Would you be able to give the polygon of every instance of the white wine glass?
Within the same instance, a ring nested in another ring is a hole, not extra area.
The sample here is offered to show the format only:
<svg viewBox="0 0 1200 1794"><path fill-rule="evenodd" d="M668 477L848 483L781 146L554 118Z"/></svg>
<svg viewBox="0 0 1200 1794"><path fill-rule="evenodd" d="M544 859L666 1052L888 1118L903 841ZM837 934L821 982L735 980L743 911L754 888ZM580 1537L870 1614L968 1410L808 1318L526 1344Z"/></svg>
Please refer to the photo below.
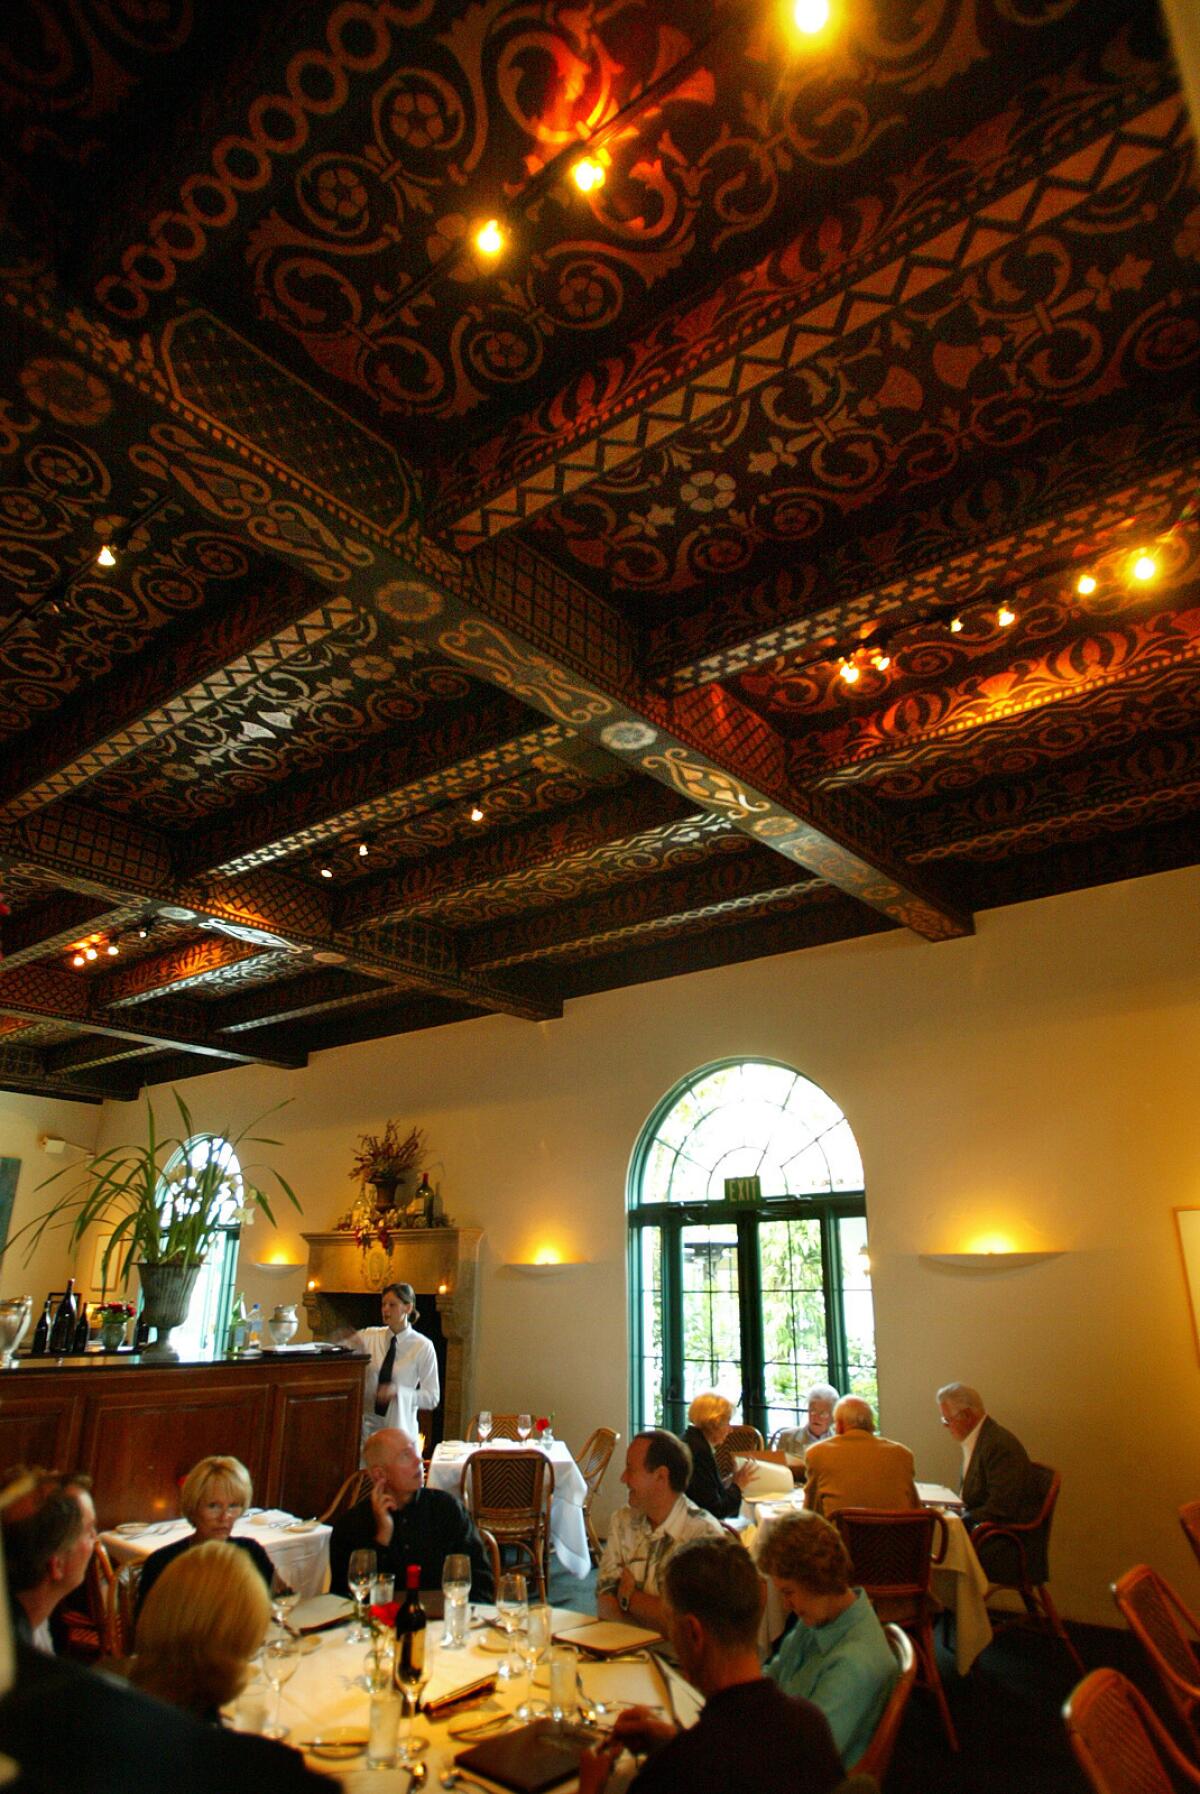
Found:
<svg viewBox="0 0 1200 1794"><path fill-rule="evenodd" d="M516 1425L517 1437L523 1442L527 1441L532 1430L532 1419L530 1414L524 1413L518 1415Z"/></svg>
<svg viewBox="0 0 1200 1794"><path fill-rule="evenodd" d="M492 1412L487 1410L481 1410L477 1417L476 1429L481 1443L486 1443L490 1437L493 1429L493 1419Z"/></svg>
<svg viewBox="0 0 1200 1794"><path fill-rule="evenodd" d="M549 1651L552 1634L552 1616L550 1607L544 1603L535 1603L528 1607L524 1631L519 1637L519 1651L528 1675L528 1685L525 1697L516 1710L516 1717L524 1722L542 1716L548 1712L548 1707L534 1699L534 1680L537 1667Z"/></svg>
<svg viewBox="0 0 1200 1794"><path fill-rule="evenodd" d="M514 1657L514 1641L516 1633L524 1629L528 1608L527 1584L524 1575L512 1571L501 1575L496 1590L496 1608L498 1621L507 1638L509 1648L498 1669L500 1679L510 1680L520 1671Z"/></svg>
<svg viewBox="0 0 1200 1794"><path fill-rule="evenodd" d="M414 1654L398 1650L395 1661L395 1676L402 1693L404 1704L405 1734L397 1754L397 1761L402 1765L410 1765L428 1749L429 1740L415 1734L415 1718L422 1692L429 1678L436 1647L431 1631L427 1626L422 1633L422 1649L419 1654L419 1660L414 1660Z"/></svg>
<svg viewBox="0 0 1200 1794"><path fill-rule="evenodd" d="M289 1615L302 1598L299 1593L284 1585L271 1593L272 1616L276 1624L286 1631L291 1631Z"/></svg>
<svg viewBox="0 0 1200 1794"><path fill-rule="evenodd" d="M275 1739L287 1739L290 1730L281 1724L281 1711L283 1688L298 1667L300 1652L300 1641L293 1633L281 1631L269 1636L262 1649L262 1665L265 1678L276 1694L274 1721L263 1729L263 1735Z"/></svg>
<svg viewBox="0 0 1200 1794"><path fill-rule="evenodd" d="M347 1635L347 1642L364 1643L371 1636L364 1622L364 1606L369 1597L377 1566L377 1556L375 1550L370 1548L359 1548L350 1553L347 1580L356 1604L355 1624Z"/></svg>

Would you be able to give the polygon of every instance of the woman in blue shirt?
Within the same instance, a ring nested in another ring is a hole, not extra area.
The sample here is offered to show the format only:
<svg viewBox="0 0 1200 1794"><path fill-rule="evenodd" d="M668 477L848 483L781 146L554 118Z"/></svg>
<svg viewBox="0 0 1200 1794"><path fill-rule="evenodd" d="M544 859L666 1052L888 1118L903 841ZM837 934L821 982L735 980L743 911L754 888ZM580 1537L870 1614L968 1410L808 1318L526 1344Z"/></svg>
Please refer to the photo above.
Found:
<svg viewBox="0 0 1200 1794"><path fill-rule="evenodd" d="M781 1597L798 1621L763 1671L787 1693L810 1700L826 1715L843 1762L849 1771L866 1750L900 1672L880 1622L861 1588L851 1587L852 1564L838 1531L823 1519L807 1512L782 1516L771 1527L757 1555L759 1569L773 1579Z"/></svg>

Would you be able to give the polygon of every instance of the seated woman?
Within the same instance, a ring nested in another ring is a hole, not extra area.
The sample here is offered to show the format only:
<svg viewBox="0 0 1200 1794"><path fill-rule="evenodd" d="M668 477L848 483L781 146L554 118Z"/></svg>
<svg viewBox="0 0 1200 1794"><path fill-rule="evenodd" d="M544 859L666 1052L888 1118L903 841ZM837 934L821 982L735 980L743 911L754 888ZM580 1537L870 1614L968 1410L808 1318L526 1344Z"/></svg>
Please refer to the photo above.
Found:
<svg viewBox="0 0 1200 1794"><path fill-rule="evenodd" d="M181 1491L181 1511L194 1529L191 1535L150 1554L142 1566L135 1615L137 1619L158 1577L185 1552L201 1543L229 1542L250 1558L269 1592L274 1572L270 1558L256 1539L230 1539L233 1526L250 1504L252 1496L251 1478L242 1462L230 1456L210 1456L199 1461L186 1476Z"/></svg>
<svg viewBox="0 0 1200 1794"><path fill-rule="evenodd" d="M270 1595L249 1556L226 1543L212 1542L195 1546L176 1559L158 1579L143 1608L137 1630L137 1651L129 1668L130 1680L140 1689L209 1723L219 1723L221 1707L240 1693L248 1677L250 1659L263 1642L271 1615Z"/></svg>
<svg viewBox="0 0 1200 1794"><path fill-rule="evenodd" d="M829 1383L818 1383L809 1390L807 1398L807 1421L804 1427L785 1430L778 1436L777 1445L784 1453L803 1462L810 1445L820 1442L832 1436L834 1410L840 1398L838 1391Z"/></svg>
<svg viewBox="0 0 1200 1794"><path fill-rule="evenodd" d="M850 1770L867 1747L899 1675L898 1665L881 1625L864 1592L851 1586L852 1566L839 1532L820 1516L799 1512L781 1517L771 1527L757 1555L758 1568L772 1579L785 1603L800 1622L787 1634L763 1671L788 1694L809 1700L825 1714L844 1763Z"/></svg>
<svg viewBox="0 0 1200 1794"><path fill-rule="evenodd" d="M721 1395L710 1392L696 1396L688 1409L689 1424L683 1437L692 1454L693 1472L686 1489L687 1498L719 1519L731 1518L738 1513L741 1502L741 1490L753 1474L753 1466L745 1466L729 1479L722 1478L713 1448L724 1443L730 1429L731 1403Z"/></svg>

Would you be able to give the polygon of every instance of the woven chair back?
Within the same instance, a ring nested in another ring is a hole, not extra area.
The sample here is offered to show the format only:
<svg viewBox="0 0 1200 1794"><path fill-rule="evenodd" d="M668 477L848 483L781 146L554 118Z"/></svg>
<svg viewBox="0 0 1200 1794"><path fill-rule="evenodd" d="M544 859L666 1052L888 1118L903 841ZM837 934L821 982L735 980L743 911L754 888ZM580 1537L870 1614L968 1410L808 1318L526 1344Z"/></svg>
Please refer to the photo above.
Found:
<svg viewBox="0 0 1200 1794"><path fill-rule="evenodd" d="M1147 1655L1167 1695L1188 1732L1192 1750L1200 1757L1200 1726L1196 1723L1200 1704L1200 1659L1191 1641L1197 1631L1197 1623L1162 1576L1147 1565L1138 1565L1126 1573L1112 1588L1116 1603Z"/></svg>
<svg viewBox="0 0 1200 1794"><path fill-rule="evenodd" d="M1176 1783L1166 1764L1178 1769L1184 1762L1137 1690L1117 1671L1106 1668L1091 1672L1075 1689L1063 1709L1070 1745L1095 1794L1175 1794ZM1194 1769L1190 1771L1192 1786L1200 1786L1200 1777Z"/></svg>
<svg viewBox="0 0 1200 1794"><path fill-rule="evenodd" d="M518 1426L519 1415L512 1413L493 1413L490 1438L501 1438L514 1441L519 1439ZM467 1430L467 1441L479 1442L478 1421L479 1417L477 1413L472 1419Z"/></svg>

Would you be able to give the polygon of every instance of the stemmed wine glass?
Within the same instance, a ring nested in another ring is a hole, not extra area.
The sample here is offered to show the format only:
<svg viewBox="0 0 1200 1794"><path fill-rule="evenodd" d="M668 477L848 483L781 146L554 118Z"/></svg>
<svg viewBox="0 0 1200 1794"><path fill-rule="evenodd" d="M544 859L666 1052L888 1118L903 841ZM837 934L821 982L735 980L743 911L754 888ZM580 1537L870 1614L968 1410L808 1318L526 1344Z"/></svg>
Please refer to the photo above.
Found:
<svg viewBox="0 0 1200 1794"><path fill-rule="evenodd" d="M300 1594L285 1585L271 1592L272 1616L276 1624L284 1630L290 1632L291 1628L288 1617L301 1598Z"/></svg>
<svg viewBox="0 0 1200 1794"><path fill-rule="evenodd" d="M376 1570L377 1558L376 1551L371 1548L359 1548L350 1553L348 1568L348 1583L356 1604L355 1624L347 1635L348 1642L365 1643L371 1635L364 1623L364 1605L369 1597Z"/></svg>
<svg viewBox="0 0 1200 1794"><path fill-rule="evenodd" d="M519 1652L528 1674L528 1687L525 1697L516 1710L516 1717L524 1722L543 1715L549 1710L543 1703L535 1701L533 1694L535 1670L550 1646L552 1617L550 1607L542 1602L528 1607L524 1632L519 1639Z"/></svg>
<svg viewBox="0 0 1200 1794"><path fill-rule="evenodd" d="M532 1430L532 1420L530 1415L526 1413L518 1414L516 1425L517 1436L524 1443L529 1437Z"/></svg>
<svg viewBox="0 0 1200 1794"><path fill-rule="evenodd" d="M466 1647L467 1618L472 1576L471 1561L469 1555L456 1553L447 1556L443 1563L442 1586L444 1598L443 1649L456 1649Z"/></svg>
<svg viewBox="0 0 1200 1794"><path fill-rule="evenodd" d="M510 1679L520 1672L514 1658L514 1636L524 1630L528 1609L527 1585L524 1575L512 1571L501 1575L496 1591L496 1603L497 1619L508 1640L508 1650L498 1669L499 1679Z"/></svg>
<svg viewBox="0 0 1200 1794"><path fill-rule="evenodd" d="M262 1665L265 1678L276 1694L275 1716L273 1723L263 1728L263 1735L275 1739L287 1739L290 1730L281 1724L282 1687L291 1677L298 1666L300 1651L300 1640L287 1630L271 1634L262 1647Z"/></svg>
<svg viewBox="0 0 1200 1794"><path fill-rule="evenodd" d="M414 1661L414 1654L407 1655L402 1651L396 1652L395 1677L401 1689L404 1703L405 1735L397 1754L398 1764L409 1766L428 1749L428 1739L414 1735L415 1719L422 1692L428 1680L436 1647L431 1631L426 1626L423 1636L423 1649L419 1654L419 1661Z"/></svg>
<svg viewBox="0 0 1200 1794"><path fill-rule="evenodd" d="M477 1417L477 1431L480 1442L486 1444L491 1435L493 1428L493 1419L492 1412L487 1410L481 1410Z"/></svg>

